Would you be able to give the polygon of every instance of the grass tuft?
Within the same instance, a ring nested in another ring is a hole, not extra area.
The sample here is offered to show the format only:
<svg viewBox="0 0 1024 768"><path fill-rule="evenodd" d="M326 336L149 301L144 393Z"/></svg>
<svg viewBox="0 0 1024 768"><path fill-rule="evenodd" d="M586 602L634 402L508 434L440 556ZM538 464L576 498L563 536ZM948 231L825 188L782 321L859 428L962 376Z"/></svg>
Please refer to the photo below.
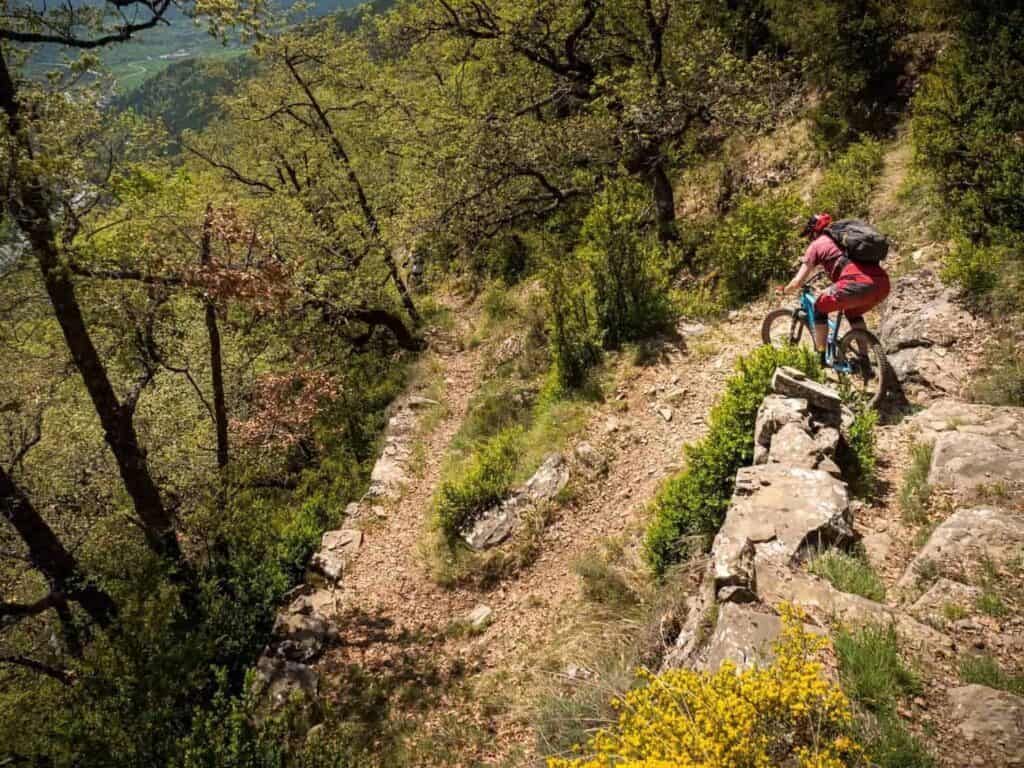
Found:
<svg viewBox="0 0 1024 768"><path fill-rule="evenodd" d="M928 521L928 508L932 490L928 480L933 454L933 446L929 444L919 444L912 447L911 464L905 475L898 499L900 508L904 522L914 525L922 525Z"/></svg>
<svg viewBox="0 0 1024 768"><path fill-rule="evenodd" d="M980 684L994 689L1006 691L1024 697L1024 675L1008 675L991 655L972 655L961 658L960 667L960 675L962 682L970 684Z"/></svg>
<svg viewBox="0 0 1024 768"><path fill-rule="evenodd" d="M828 580L832 585L841 591L858 595L877 602L884 601L886 592L884 584L863 554L850 554L836 550L830 550L815 558L809 565L810 572Z"/></svg>
<svg viewBox="0 0 1024 768"><path fill-rule="evenodd" d="M892 711L901 696L917 694L921 691L921 684L917 676L902 660L899 649L899 639L893 626L868 625L855 630L840 629L834 640L844 688L850 698L871 712L880 713Z"/></svg>

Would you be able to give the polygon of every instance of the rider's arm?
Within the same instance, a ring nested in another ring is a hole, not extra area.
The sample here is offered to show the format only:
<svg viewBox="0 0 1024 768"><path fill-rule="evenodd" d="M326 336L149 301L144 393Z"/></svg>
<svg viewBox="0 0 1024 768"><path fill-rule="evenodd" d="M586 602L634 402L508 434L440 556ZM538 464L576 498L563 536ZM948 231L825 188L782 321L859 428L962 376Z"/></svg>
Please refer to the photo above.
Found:
<svg viewBox="0 0 1024 768"><path fill-rule="evenodd" d="M785 286L784 291L788 292L797 290L804 285L810 277L815 268L813 264L804 263L794 278Z"/></svg>

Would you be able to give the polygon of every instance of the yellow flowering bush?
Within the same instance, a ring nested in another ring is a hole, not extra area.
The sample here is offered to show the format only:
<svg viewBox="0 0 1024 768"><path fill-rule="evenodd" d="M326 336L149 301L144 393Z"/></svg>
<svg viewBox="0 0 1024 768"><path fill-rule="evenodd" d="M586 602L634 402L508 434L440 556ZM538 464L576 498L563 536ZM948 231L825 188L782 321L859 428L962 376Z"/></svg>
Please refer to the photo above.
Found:
<svg viewBox="0 0 1024 768"><path fill-rule="evenodd" d="M589 743L590 756L573 759L549 758L547 768L775 768L783 765L804 768L842 768L863 763L863 750L850 736L853 718L849 702L839 687L824 678L819 657L829 641L805 630L798 612L783 609L784 633L775 647L776 659L769 665L741 672L727 662L714 674L675 669L658 675L641 672L645 684L614 703L621 712L617 727L598 732Z"/></svg>

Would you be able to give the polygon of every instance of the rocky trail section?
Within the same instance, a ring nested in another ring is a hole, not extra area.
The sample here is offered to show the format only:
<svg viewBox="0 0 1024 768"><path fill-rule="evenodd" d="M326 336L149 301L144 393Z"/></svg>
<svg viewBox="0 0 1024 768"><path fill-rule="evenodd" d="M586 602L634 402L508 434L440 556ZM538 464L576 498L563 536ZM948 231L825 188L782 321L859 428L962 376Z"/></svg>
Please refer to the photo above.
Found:
<svg viewBox="0 0 1024 768"><path fill-rule="evenodd" d="M744 669L767 659L783 627L775 609L783 603L801 608L818 632L837 626L891 625L925 674L928 696L915 699L913 718L934 728L944 765L1024 765L1024 699L1009 692L958 681L958 664L966 654L986 652L1013 669L1024 660L1024 624L1017 609L997 621L978 610L986 589L976 583L981 564L1019 589L1024 585L1024 488L1021 484L1024 443L1020 440L1024 409L994 408L941 400L901 425L914 439L934 445L928 476L951 510L911 557L886 603L843 592L805 568L812 557L831 548L850 549L860 540L846 484L837 474L816 468L836 448L831 438L821 447L820 430L836 426L841 441L846 418L834 392L781 368L759 411L755 435L756 465L739 470L731 506L712 546L709 563L699 590L689 601L686 621L665 664L713 671L727 660Z"/></svg>

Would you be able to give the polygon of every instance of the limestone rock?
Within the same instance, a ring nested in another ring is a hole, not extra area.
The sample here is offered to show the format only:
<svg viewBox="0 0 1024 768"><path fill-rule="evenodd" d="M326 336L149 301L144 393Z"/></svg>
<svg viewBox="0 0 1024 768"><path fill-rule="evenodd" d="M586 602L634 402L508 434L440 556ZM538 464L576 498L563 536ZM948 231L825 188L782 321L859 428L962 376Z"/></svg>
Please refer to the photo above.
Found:
<svg viewBox="0 0 1024 768"><path fill-rule="evenodd" d="M660 416L667 422L671 422L673 417L673 412L671 408L665 407L661 407L657 409Z"/></svg>
<svg viewBox="0 0 1024 768"><path fill-rule="evenodd" d="M941 622L946 620L950 606L969 612L973 612L974 607L982 593L981 589L944 578L939 578L913 605L910 610L914 616L923 621Z"/></svg>
<svg viewBox="0 0 1024 768"><path fill-rule="evenodd" d="M972 684L952 689L948 693L953 712L952 717L955 729L972 747L992 751L1001 759L1000 765L1013 766L1024 766L1024 699L1008 692L995 690L981 685Z"/></svg>
<svg viewBox="0 0 1024 768"><path fill-rule="evenodd" d="M929 480L934 485L946 485L965 494L985 488L1001 487L1001 494L1024 495L1024 486L1020 485L1024 477L1024 441L1010 435L985 435L959 430L941 434L935 442Z"/></svg>
<svg viewBox="0 0 1024 768"><path fill-rule="evenodd" d="M493 357L495 365L501 365L510 362L521 355L524 349L524 338L521 336L510 336L503 341L497 348L494 353Z"/></svg>
<svg viewBox="0 0 1024 768"><path fill-rule="evenodd" d="M867 559L876 570L889 562L893 552L894 542L892 537L887 531L876 531L864 536L861 541Z"/></svg>
<svg viewBox="0 0 1024 768"><path fill-rule="evenodd" d="M697 669L713 672L717 671L723 662L732 662L741 671L751 668L757 664L771 662L773 645L782 633L782 623L779 617L770 613L765 613L748 606L727 603L720 606L716 625L703 654L703 659L694 665Z"/></svg>
<svg viewBox="0 0 1024 768"><path fill-rule="evenodd" d="M821 454L818 445L805 428L795 422L784 425L773 437L767 458L767 463L776 463L788 466L810 469L816 468L821 458Z"/></svg>
<svg viewBox="0 0 1024 768"><path fill-rule="evenodd" d="M319 551L315 553L310 562L310 570L333 584L339 581L346 565L361 545L364 533L357 529L341 529L324 533Z"/></svg>
<svg viewBox="0 0 1024 768"><path fill-rule="evenodd" d="M950 656L955 646L950 638L900 612L866 598L838 590L825 580L785 567L759 556L755 563L758 596L765 603L775 605L784 602L803 609L823 623L837 621L848 626L861 626L865 624L893 625L910 649L933 655Z"/></svg>
<svg viewBox="0 0 1024 768"><path fill-rule="evenodd" d="M292 613L280 613L276 619L272 633L270 651L273 655L292 661L301 662L310 662L319 657L322 652L325 642L333 633L328 622L317 615L307 615Z"/></svg>
<svg viewBox="0 0 1024 768"><path fill-rule="evenodd" d="M565 488L570 478L569 466L561 454L556 453L549 456L527 483L499 504L484 512L462 538L474 549L481 550L494 546L505 540L512 532L524 512L532 506L551 501Z"/></svg>
<svg viewBox="0 0 1024 768"><path fill-rule="evenodd" d="M478 604L467 614L465 620L471 629L475 631L481 631L492 623L494 616L494 611L488 606L484 604Z"/></svg>
<svg viewBox="0 0 1024 768"><path fill-rule="evenodd" d="M777 395L768 395L762 402L757 414L754 433L755 445L769 448L773 437L783 426L791 423L806 424L808 417L808 404L806 399L800 398L790 398Z"/></svg>
<svg viewBox="0 0 1024 768"><path fill-rule="evenodd" d="M912 387L955 394L963 388L969 368L955 350L957 340L974 326L974 318L957 302L955 291L943 284L936 273L930 270L922 270L894 281L890 295L885 304L879 334L890 365L901 382Z"/></svg>
<svg viewBox="0 0 1024 768"><path fill-rule="evenodd" d="M573 451L579 462L588 468L597 471L605 471L607 468L607 461L603 455L588 442L580 442Z"/></svg>
<svg viewBox="0 0 1024 768"><path fill-rule="evenodd" d="M913 587L923 567L937 568L940 573L970 572L983 556L1004 563L1016 560L1024 549L1024 515L995 507L978 507L958 510L935 529L925 545L910 563L900 581L900 586L904 588Z"/></svg>
<svg viewBox="0 0 1024 768"><path fill-rule="evenodd" d="M844 545L855 540L846 485L822 471L769 464L741 469L737 474L734 496L724 522L713 543L711 557L716 590L728 586L741 586L753 589L755 582L753 565L755 554L788 565L795 562L808 551L835 544Z"/></svg>
<svg viewBox="0 0 1024 768"><path fill-rule="evenodd" d="M772 381L772 389L775 393L794 398L801 398L806 400L810 406L831 412L837 413L841 410L842 403L838 393L832 388L809 379L801 371L784 365L775 371Z"/></svg>

